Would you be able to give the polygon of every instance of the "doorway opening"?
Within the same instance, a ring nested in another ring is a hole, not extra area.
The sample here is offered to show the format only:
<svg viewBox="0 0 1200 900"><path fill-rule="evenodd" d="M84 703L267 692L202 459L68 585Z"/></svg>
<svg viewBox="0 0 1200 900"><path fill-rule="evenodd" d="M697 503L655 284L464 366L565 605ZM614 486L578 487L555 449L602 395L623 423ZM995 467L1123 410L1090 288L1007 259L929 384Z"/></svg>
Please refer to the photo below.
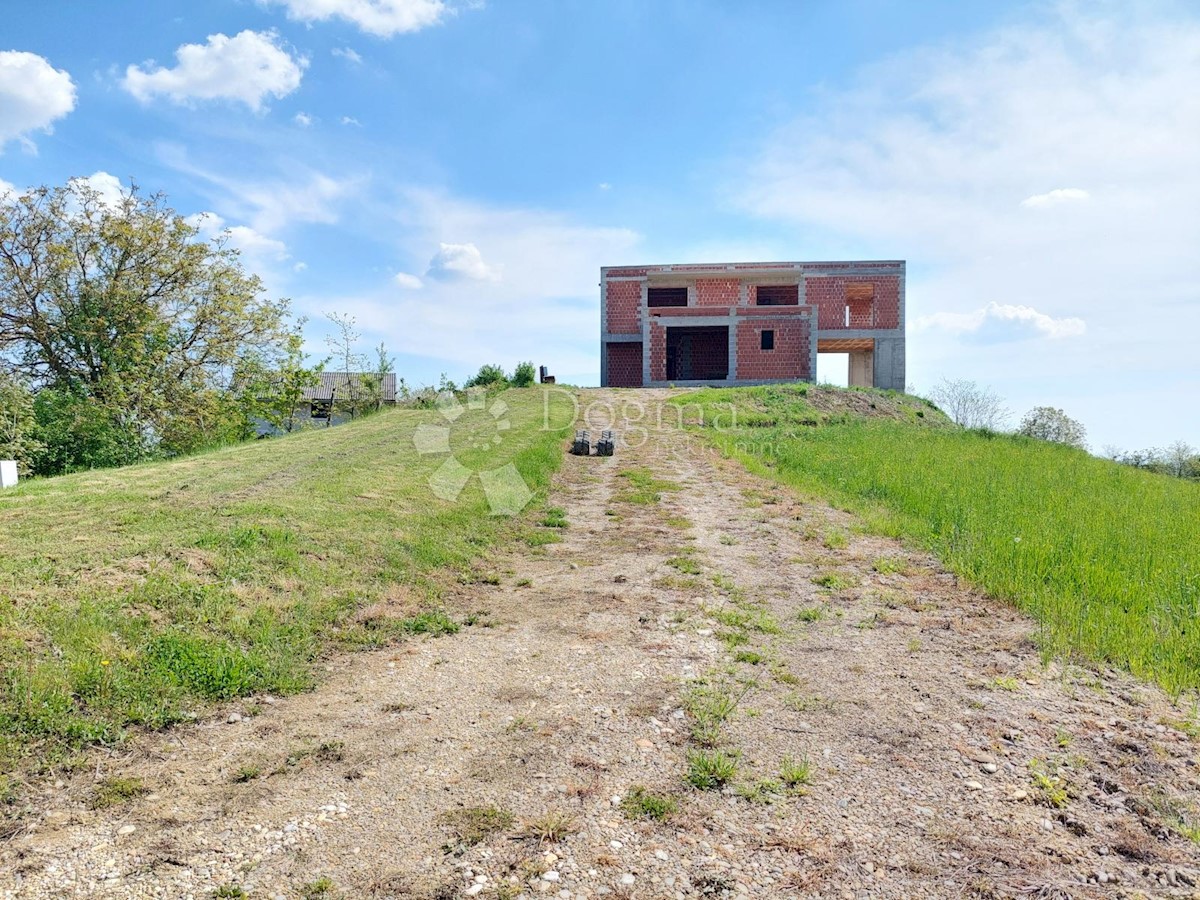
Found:
<svg viewBox="0 0 1200 900"><path fill-rule="evenodd" d="M729 330L727 326L711 327L671 327L667 329L666 350L666 376L668 381L714 381L727 379L729 370Z"/></svg>

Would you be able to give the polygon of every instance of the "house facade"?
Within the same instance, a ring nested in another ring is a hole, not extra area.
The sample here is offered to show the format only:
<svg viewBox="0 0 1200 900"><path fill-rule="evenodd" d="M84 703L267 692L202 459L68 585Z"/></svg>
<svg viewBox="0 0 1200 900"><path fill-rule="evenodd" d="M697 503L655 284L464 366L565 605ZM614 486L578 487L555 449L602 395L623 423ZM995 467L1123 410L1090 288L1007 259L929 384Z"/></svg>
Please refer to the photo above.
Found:
<svg viewBox="0 0 1200 900"><path fill-rule="evenodd" d="M601 385L615 387L753 384L815 380L818 353L848 354L848 384L903 390L905 385L905 261L898 261L739 263L603 267L601 271Z"/></svg>

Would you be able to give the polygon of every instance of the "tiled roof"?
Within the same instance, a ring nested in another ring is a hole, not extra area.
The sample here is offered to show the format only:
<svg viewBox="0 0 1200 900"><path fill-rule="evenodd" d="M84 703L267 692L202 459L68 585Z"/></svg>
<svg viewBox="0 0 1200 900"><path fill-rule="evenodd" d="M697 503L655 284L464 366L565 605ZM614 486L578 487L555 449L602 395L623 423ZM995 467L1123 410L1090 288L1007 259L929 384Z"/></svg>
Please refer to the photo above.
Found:
<svg viewBox="0 0 1200 900"><path fill-rule="evenodd" d="M372 373L346 372L319 372L320 383L304 390L303 400L325 400L334 399L335 393L338 400L347 399L356 391L362 397L367 391L362 379L378 377ZM396 373L387 373L382 376L381 387L381 400L388 403L396 401Z"/></svg>

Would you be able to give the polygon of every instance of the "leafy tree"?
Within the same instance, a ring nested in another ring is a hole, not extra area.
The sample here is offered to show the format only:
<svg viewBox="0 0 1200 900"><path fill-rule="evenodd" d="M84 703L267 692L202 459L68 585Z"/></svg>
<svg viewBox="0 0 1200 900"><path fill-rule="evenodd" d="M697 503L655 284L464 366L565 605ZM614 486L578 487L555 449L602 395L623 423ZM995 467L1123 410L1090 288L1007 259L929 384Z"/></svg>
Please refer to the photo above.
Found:
<svg viewBox="0 0 1200 900"><path fill-rule="evenodd" d="M1086 450L1086 430L1082 424L1071 418L1060 409L1049 407L1037 407L1029 412L1022 420L1018 429L1019 434L1038 439L1062 444Z"/></svg>
<svg viewBox="0 0 1200 900"><path fill-rule="evenodd" d="M1004 405L1003 400L990 389L969 380L944 378L930 392L930 398L954 421L965 428L983 428L1002 431L1010 417L1010 412Z"/></svg>
<svg viewBox="0 0 1200 900"><path fill-rule="evenodd" d="M0 372L0 460L15 460L22 476L31 472L31 461L43 447L35 437L36 425L33 398L25 386Z"/></svg>
<svg viewBox="0 0 1200 900"><path fill-rule="evenodd" d="M480 367L477 373L464 383L464 388L485 387L490 387L501 384L507 384L508 380L503 368L499 365L485 364Z"/></svg>
<svg viewBox="0 0 1200 900"><path fill-rule="evenodd" d="M241 416L249 432L256 430L258 421L265 421L277 430L290 433L303 427L308 420L298 414L304 403L305 390L319 384L326 360L309 367L307 363L308 355L303 350L302 330L305 320L301 319L285 341L284 350L273 365L256 357L248 358L240 368L237 379L239 383L238 395L242 398Z"/></svg>
<svg viewBox="0 0 1200 900"><path fill-rule="evenodd" d="M1118 463L1176 477L1200 480L1200 452L1183 441L1176 441L1165 450L1157 448L1124 452L1114 448L1105 454Z"/></svg>
<svg viewBox="0 0 1200 900"><path fill-rule="evenodd" d="M373 410L377 411L383 406L383 386L386 376L394 371L394 359L387 351L385 345L381 342L375 349L376 361L372 371L364 374L363 379Z"/></svg>
<svg viewBox="0 0 1200 900"><path fill-rule="evenodd" d="M356 320L353 316L329 312L326 317L334 325L335 331L325 339L332 353L332 361L335 366L333 388L333 407L344 411L352 420L370 409L372 404L368 388L361 376L366 366L366 357L356 349L361 336L357 329Z"/></svg>
<svg viewBox="0 0 1200 900"><path fill-rule="evenodd" d="M254 355L271 360L286 341L286 301L265 299L261 281L245 272L226 234L205 242L196 228L168 206L162 194L143 196L133 184L112 204L80 179L66 185L0 197L0 366L26 380L37 394L52 391L36 408L39 433L65 442L60 453L48 444L41 467L94 465L98 462L185 452L226 437L230 432L231 380L239 361ZM77 438L68 433L73 422L83 430Z"/></svg>
<svg viewBox="0 0 1200 900"><path fill-rule="evenodd" d="M534 384L536 377L536 373L535 368L532 362L521 362L516 367L510 380L511 386L520 388L523 387L528 387Z"/></svg>
<svg viewBox="0 0 1200 900"><path fill-rule="evenodd" d="M1176 441L1167 448L1162 458L1168 473L1176 477L1185 478L1195 478L1200 477L1200 456L1195 448L1182 441Z"/></svg>

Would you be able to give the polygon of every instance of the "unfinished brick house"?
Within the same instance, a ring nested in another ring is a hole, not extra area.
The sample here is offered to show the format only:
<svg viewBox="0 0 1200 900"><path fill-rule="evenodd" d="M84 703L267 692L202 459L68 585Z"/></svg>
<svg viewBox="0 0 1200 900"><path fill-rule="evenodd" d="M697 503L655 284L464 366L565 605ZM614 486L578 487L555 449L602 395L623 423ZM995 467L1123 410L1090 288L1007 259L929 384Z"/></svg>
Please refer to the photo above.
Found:
<svg viewBox="0 0 1200 900"><path fill-rule="evenodd" d="M815 380L818 353L849 354L849 385L905 389L905 261L864 261L707 264L605 267L601 269L601 386L623 387L679 385L726 385Z"/></svg>

